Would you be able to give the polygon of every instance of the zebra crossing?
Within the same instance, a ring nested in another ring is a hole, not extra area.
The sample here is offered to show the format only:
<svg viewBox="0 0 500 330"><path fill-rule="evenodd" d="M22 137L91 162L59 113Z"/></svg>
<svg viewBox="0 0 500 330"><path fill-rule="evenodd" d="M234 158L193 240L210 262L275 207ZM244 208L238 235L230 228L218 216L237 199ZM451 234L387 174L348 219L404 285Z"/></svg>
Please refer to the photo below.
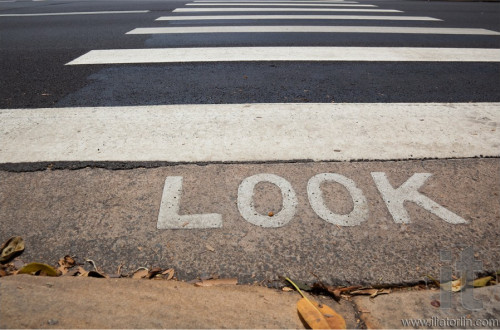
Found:
<svg viewBox="0 0 500 330"><path fill-rule="evenodd" d="M308 159L319 161L346 161L354 159L376 160L492 156L498 156L499 132L494 129L484 129L489 123L478 119L486 116L492 122L500 121L497 103L410 103L396 104L372 103L355 105L330 103L308 104L262 103L257 100L255 104L198 104L50 109L32 109L24 115L14 112L3 111L4 126L26 127L22 135L11 134L12 143L0 152L1 157L19 162L68 161L132 161L200 162L281 161ZM441 27L443 21L435 17L413 16L396 9L381 9L377 5L338 0L324 1L208 1L196 0L155 19L155 27L137 27L125 33L125 37L136 35L162 36L167 44L169 36L232 35L255 35L253 41L264 40L270 35L337 35L341 34L412 35L442 36L465 35L498 38L500 32L486 29ZM327 38L323 44L312 46L244 46L178 47L174 46L127 49L104 49L92 50L69 62L67 66L206 63L279 62L330 63L334 62L357 63L437 62L448 63L500 63L500 49L489 48L344 46L332 45ZM367 22L380 21L405 22L405 26L357 25L365 18ZM308 11L334 11L331 15L296 14ZM44 139L46 131L56 132L57 138ZM38 127L32 128L31 119L37 117ZM260 12L256 15L251 14L233 15L237 12ZM364 15L350 15L361 10L370 12ZM107 128L95 129L108 120ZM188 25L177 26L178 21L186 21ZM347 112L359 116L346 118ZM261 154L263 148L270 149L269 153ZM346 11L346 17L334 12ZM369 131L369 140L361 139ZM287 25L279 25L280 20L286 20ZM133 133L126 127L135 127ZM379 12L392 14L379 16ZM206 12L216 13L207 17ZM335 24L347 20L347 24Z"/></svg>

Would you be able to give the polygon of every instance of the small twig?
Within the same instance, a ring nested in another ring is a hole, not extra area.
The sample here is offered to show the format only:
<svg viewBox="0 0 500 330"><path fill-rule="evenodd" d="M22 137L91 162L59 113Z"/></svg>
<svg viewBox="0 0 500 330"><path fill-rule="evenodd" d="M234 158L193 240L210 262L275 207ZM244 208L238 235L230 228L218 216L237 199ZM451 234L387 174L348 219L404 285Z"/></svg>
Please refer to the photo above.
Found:
<svg viewBox="0 0 500 330"><path fill-rule="evenodd" d="M96 265L94 261L90 259L85 259L85 261L91 263L93 266L96 272L98 272L97 266Z"/></svg>

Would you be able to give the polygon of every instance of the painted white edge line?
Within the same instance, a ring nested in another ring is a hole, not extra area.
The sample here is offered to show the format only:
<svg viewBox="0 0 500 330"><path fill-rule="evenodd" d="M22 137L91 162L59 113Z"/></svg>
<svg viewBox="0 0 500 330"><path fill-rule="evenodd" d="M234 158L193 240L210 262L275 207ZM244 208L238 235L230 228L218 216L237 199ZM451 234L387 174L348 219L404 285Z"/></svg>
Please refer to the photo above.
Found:
<svg viewBox="0 0 500 330"><path fill-rule="evenodd" d="M391 9L370 9L348 8L288 8L290 7L284 8L266 7L268 8L178 8L172 11L175 12L295 12L360 12L388 12L399 13L403 11Z"/></svg>
<svg viewBox="0 0 500 330"><path fill-rule="evenodd" d="M483 29L453 28L408 27L391 27L369 26L300 26L295 25L291 26L224 26L180 27L137 28L126 33L127 34L174 34L189 33L193 34L206 33L380 33L403 34L438 34L461 35L500 35L500 32Z"/></svg>
<svg viewBox="0 0 500 330"><path fill-rule="evenodd" d="M232 4L226 3L189 3L185 6L292 6L315 7L379 7L375 5L357 4L333 3L328 4L328 3L315 4L311 3L277 3L272 2L268 3L230 3Z"/></svg>
<svg viewBox="0 0 500 330"><path fill-rule="evenodd" d="M151 11L147 10L138 10L136 11L107 11L85 12L70 12L48 13L41 13L19 14L0 14L0 17L26 17L47 16L57 16L84 15L88 15L111 14L134 14L147 13Z"/></svg>
<svg viewBox="0 0 500 330"><path fill-rule="evenodd" d="M258 61L384 61L447 62L500 62L500 49L449 48L385 47L208 47L204 48L168 48L93 50L66 64L67 65L110 64L153 63L213 62Z"/></svg>
<svg viewBox="0 0 500 330"><path fill-rule="evenodd" d="M500 121L500 103L453 103L449 104L429 103L371 103L351 104L314 103L310 104L252 104L184 105L26 109L0 109L1 142L0 147L0 163L60 161L167 161L171 162L268 161L303 159L331 161L344 161L360 159L375 160L499 156L500 152L500 130L491 124Z"/></svg>
<svg viewBox="0 0 500 330"><path fill-rule="evenodd" d="M269 20L282 19L297 20L295 19L312 20L386 20L409 21L442 21L439 19L430 17L410 16L386 16L364 15L213 15L211 16L163 16L156 19L158 21L164 21L205 20L255 20L267 19Z"/></svg>

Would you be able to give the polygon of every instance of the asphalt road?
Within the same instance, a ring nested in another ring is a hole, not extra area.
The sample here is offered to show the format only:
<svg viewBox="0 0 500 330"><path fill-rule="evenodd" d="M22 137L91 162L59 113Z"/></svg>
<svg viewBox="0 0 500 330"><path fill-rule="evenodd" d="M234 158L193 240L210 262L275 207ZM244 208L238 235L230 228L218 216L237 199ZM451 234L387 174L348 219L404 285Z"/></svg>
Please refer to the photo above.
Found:
<svg viewBox="0 0 500 330"><path fill-rule="evenodd" d="M424 273L438 276L444 263L453 268L467 247L472 247L484 273L500 268L500 134L500 57L500 2L467 2L379 0L337 3L368 11L309 12L313 6L292 6L289 1L272 5L275 10L260 12L183 12L178 9L237 7L182 1L12 1L0 1L0 237L24 236L28 247L22 258L53 263L66 254L92 259L109 273L122 264L127 272L142 266L174 267L182 280L210 274L239 277L240 281L273 283L281 274L305 281L315 281L314 273L327 283L403 283L419 281ZM335 56L347 51L347 58L336 60L232 60L228 55L233 47L267 47L252 50L257 58L273 47L298 47L278 56L295 56L308 46L333 50ZM360 30L365 32L333 32L128 33L139 28L246 27L302 26ZM359 15L348 19L266 19L156 20L209 15L293 15ZM169 51L187 47L182 58L171 63L154 51ZM186 59L194 53L201 57L218 50L226 51L213 62ZM358 60L351 60L349 50L367 47ZM96 49L108 54L105 64L90 63L102 59ZM404 60L394 60L396 47Z"/></svg>
<svg viewBox="0 0 500 330"><path fill-rule="evenodd" d="M288 62L147 64L129 65L65 66L68 62L94 49L114 49L180 47L263 46L338 46L500 48L499 36L362 33L234 33L214 34L130 35L125 33L139 27L190 26L203 25L297 25L301 22L285 20L238 21L155 21L159 16L183 14L171 12L187 3L180 1L28 1L0 2L0 14L28 13L149 10L149 13L23 17L0 17L0 69L1 75L0 108L34 108L47 107L227 103L379 102L500 102L500 68L498 63L427 63L404 62L399 63L363 62L304 63ZM307 25L399 26L453 28L479 28L500 31L498 3L422 1L377 1L373 3L379 8L400 10L411 16L431 16L443 21L343 20L337 21L307 20Z"/></svg>

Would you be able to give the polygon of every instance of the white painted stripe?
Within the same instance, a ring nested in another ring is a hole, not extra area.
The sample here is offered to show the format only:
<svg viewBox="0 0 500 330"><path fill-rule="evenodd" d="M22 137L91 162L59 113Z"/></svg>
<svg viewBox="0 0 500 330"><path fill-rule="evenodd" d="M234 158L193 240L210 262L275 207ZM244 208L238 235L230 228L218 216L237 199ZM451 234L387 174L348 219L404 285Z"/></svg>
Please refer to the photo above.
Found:
<svg viewBox="0 0 500 330"><path fill-rule="evenodd" d="M292 26L217 26L173 27L143 28L137 28L126 33L128 34L154 34L205 33L370 33L425 34L441 34L464 35L500 35L500 32L483 29L451 28L406 27L391 27L369 26Z"/></svg>
<svg viewBox="0 0 500 330"><path fill-rule="evenodd" d="M266 3L270 0L195 0L194 3L226 3L230 4L235 3ZM314 1L300 0L273 0L273 2L286 3L303 3L307 4L312 3L359 3L355 1L333 0L326 0L322 1L318 0Z"/></svg>
<svg viewBox="0 0 500 330"><path fill-rule="evenodd" d="M136 11L107 11L85 12L69 12L47 13L42 13L20 14L0 14L0 17L26 17L47 16L55 16L78 15L86 15L109 14L132 14L147 13L151 11L147 10L138 10Z"/></svg>
<svg viewBox="0 0 500 330"><path fill-rule="evenodd" d="M172 162L249 161L269 161L302 159L346 161L356 159L407 159L488 156L500 156L500 131L490 124L500 121L500 103L456 103L452 104L412 103L407 104L383 103L378 104L325 103L321 104L263 104L175 105L125 107L24 109L0 109L0 163L56 161L168 161Z"/></svg>
<svg viewBox="0 0 500 330"><path fill-rule="evenodd" d="M370 9L348 8L288 8L290 7L282 8L271 7L267 8L177 8L172 12L295 12L360 12L391 12L398 13L403 11L388 9Z"/></svg>
<svg viewBox="0 0 500 330"><path fill-rule="evenodd" d="M282 19L295 20L299 19L306 20L385 20L408 21L442 21L439 19L430 17L408 16L389 16L361 15L214 15L212 16L167 16L159 17L156 21L173 21L196 20L259 20L266 19L271 20Z"/></svg>
<svg viewBox="0 0 500 330"><path fill-rule="evenodd" d="M93 50L70 62L66 65L99 64L153 63L211 62L260 61L403 61L464 62L500 62L500 49L448 48L386 47L208 47L206 48L168 48L134 49Z"/></svg>
<svg viewBox="0 0 500 330"><path fill-rule="evenodd" d="M317 6L322 7L379 7L375 5L357 4L334 3L328 4L315 4L309 3L311 4L287 3L272 3L234 3L230 4L224 3L189 3L185 5L190 6L277 6L296 6L313 7Z"/></svg>
<svg viewBox="0 0 500 330"><path fill-rule="evenodd" d="M278 3L301 3L305 4L316 3L358 3L357 1L353 1L333 0L317 1L295 0L273 0L273 2ZM210 0L195 0L194 3L224 3L229 4L245 2L246 3L266 3L269 1L267 0L216 0L218 1Z"/></svg>

